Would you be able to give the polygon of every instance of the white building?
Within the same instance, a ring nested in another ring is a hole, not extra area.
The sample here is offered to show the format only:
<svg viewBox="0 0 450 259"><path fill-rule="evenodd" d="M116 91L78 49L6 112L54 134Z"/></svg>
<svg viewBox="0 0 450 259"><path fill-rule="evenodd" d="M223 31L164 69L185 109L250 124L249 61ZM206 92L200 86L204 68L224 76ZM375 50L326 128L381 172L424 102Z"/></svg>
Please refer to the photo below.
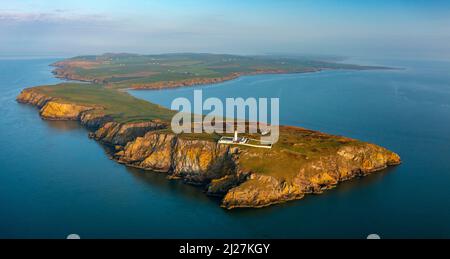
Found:
<svg viewBox="0 0 450 259"><path fill-rule="evenodd" d="M235 131L233 137L227 137L225 136L221 137L219 141L218 142L219 144L236 145L240 145L253 147L260 148L268 148L268 149L272 148L272 144L271 143L267 144L261 144L259 140L258 143L252 144L254 143L250 143L250 139L243 137L239 137L237 131ZM258 140L252 140L254 142Z"/></svg>

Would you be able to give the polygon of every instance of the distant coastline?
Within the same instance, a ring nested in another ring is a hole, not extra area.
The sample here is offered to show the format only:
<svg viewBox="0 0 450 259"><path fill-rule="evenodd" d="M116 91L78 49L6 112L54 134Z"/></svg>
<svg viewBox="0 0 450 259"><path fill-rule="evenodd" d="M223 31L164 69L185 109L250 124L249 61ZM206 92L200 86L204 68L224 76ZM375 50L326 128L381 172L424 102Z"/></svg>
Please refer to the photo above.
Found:
<svg viewBox="0 0 450 259"><path fill-rule="evenodd" d="M121 53L119 54L108 53L100 56L86 56L76 57L56 62L50 65L56 68L52 72L56 78L99 84L103 84L108 87L117 88L124 88L136 90L161 89L185 87L218 83L233 80L242 76L246 76L268 74L288 74L317 72L327 70L347 69L358 70L389 69L394 69L389 67L379 66L372 66L356 65L323 61L306 60L298 59L280 58L270 56L266 57L252 57L228 55L208 54L193 54L189 53L152 55L148 56L142 55ZM186 67L187 71L192 69L188 65L173 65L168 71L161 71L165 64L161 64L159 60L168 57L166 62L172 62L174 58L181 62L192 57L193 62L203 62L202 58L206 59L205 56L209 59L214 59L212 64L198 65L203 69L209 69L217 73L204 73L204 75L183 71L171 76L171 69L175 70L179 67ZM120 59L145 58L157 67L140 68L130 73L121 74L113 71L121 69L124 64L120 63ZM241 66L237 66L233 62L240 59L253 64ZM105 72L101 73L89 72L98 69L103 69L104 66ZM144 82L129 82L130 79L137 80L141 80ZM224 72L214 70L221 68L228 69ZM157 78L161 74L166 74L164 78ZM289 63L293 63L293 67L289 67ZM150 71L153 69L159 72ZM214 65L218 63L221 65Z"/></svg>

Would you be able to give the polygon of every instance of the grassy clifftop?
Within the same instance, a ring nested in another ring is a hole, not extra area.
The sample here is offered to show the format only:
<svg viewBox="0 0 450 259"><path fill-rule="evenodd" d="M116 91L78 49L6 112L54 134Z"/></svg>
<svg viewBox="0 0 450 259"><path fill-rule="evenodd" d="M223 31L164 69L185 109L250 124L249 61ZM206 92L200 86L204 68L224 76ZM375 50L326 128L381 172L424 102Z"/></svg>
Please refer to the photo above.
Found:
<svg viewBox="0 0 450 259"><path fill-rule="evenodd" d="M330 62L299 57L292 58L269 56L245 56L214 54L190 54L139 55L127 54L105 54L98 56L80 56L54 63L55 68L54 72L57 77L105 84L111 88L165 88L214 83L233 79L242 75L269 73L292 73L313 72L325 69L373 69L378 67L362 66Z"/></svg>
<svg viewBox="0 0 450 259"><path fill-rule="evenodd" d="M97 106L102 108L102 112L111 116L118 122L129 122L144 121L158 119L169 122L175 112L161 106L138 99L125 92L106 88L103 85L95 84L64 83L62 84L34 87L33 91L53 98L57 98L60 102L64 102L90 106Z"/></svg>

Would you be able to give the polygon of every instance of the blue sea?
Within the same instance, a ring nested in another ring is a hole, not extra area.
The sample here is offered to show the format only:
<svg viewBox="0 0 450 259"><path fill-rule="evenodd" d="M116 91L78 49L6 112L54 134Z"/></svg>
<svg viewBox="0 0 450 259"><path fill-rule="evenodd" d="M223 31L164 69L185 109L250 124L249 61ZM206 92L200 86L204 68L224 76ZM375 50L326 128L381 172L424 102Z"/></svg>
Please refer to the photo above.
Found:
<svg viewBox="0 0 450 259"><path fill-rule="evenodd" d="M0 59L0 238L64 238L73 232L85 238L363 238L374 233L384 238L450 238L450 62L434 61L373 59L369 60L353 59L346 62L388 66L398 68L393 70L353 71L343 70L304 74L249 76L211 86L152 91L130 91L134 96L169 107L175 97L192 97L194 89L202 89L204 97L280 97L280 124L294 125L359 139L381 145L400 154L404 164L370 176L346 182L321 195L310 195L304 199L262 209L244 209L228 211L219 207L219 200L207 197L201 189L173 180L167 180L165 175L128 168L108 159L102 146L87 137L88 132L74 122L52 122L41 120L35 107L16 103L15 98L24 87L61 82L52 77L50 64L58 59Z"/></svg>

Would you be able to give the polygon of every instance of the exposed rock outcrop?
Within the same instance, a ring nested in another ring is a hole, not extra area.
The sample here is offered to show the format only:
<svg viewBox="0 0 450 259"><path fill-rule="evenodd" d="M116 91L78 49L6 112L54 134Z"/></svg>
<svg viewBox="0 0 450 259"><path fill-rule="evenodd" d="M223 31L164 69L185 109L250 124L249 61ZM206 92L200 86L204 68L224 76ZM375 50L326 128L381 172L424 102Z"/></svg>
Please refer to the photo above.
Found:
<svg viewBox="0 0 450 259"><path fill-rule="evenodd" d="M201 140L187 140L170 133L147 132L144 137L139 137L127 144L124 148L113 156L121 163L144 169L168 173L171 178L175 178L182 179L186 182L198 185L203 185L208 184L211 180L224 177L226 175L235 173L235 167L233 157L229 150L229 146L218 145L214 142Z"/></svg>
<svg viewBox="0 0 450 259"><path fill-rule="evenodd" d="M88 106L66 103L60 102L55 100L51 100L46 103L40 110L40 114L44 119L51 120L79 120L82 113L96 108Z"/></svg>
<svg viewBox="0 0 450 259"><path fill-rule="evenodd" d="M19 96L17 97L17 101L21 103L28 103L40 108L40 114L44 119L53 120L79 120L82 113L88 111L92 110L97 109L96 107L69 103L61 101L57 98L50 97L36 91L32 89L27 89L21 92Z"/></svg>
<svg viewBox="0 0 450 259"><path fill-rule="evenodd" d="M86 112L82 112L79 119L81 124L91 130L96 130L98 129L106 123L109 122L113 121L113 117L109 115L107 115L100 111L93 111L91 110Z"/></svg>
<svg viewBox="0 0 450 259"><path fill-rule="evenodd" d="M33 88L29 88L22 91L16 99L17 101L21 103L25 103L33 105L39 108L39 109L43 107L46 103L55 98L39 93L38 91L34 91Z"/></svg>
<svg viewBox="0 0 450 259"><path fill-rule="evenodd" d="M193 86L200 85L213 84L228 81L247 75L270 74L285 74L290 72L284 70L259 70L251 72L238 72L232 73L226 76L219 77L215 77L207 78L209 77L201 78L196 78L188 79L173 81L162 81L150 83L144 83L132 84L131 88L136 90L145 89L158 89L173 88ZM319 71L319 69L311 69L304 72L314 72Z"/></svg>
<svg viewBox="0 0 450 259"><path fill-rule="evenodd" d="M145 122L125 123L120 123L111 121L104 124L93 134L91 136L105 144L113 146L118 145L123 146L132 140L133 140L146 134L147 132L162 129L167 128L167 124L157 120Z"/></svg>
<svg viewBox="0 0 450 259"><path fill-rule="evenodd" d="M401 163L400 157L396 154L381 147L371 144L366 144L358 146L345 146L339 149L335 155L328 156L306 163L298 169L298 172L294 178L289 181L270 176L252 173L247 181L240 185L228 191L223 200L222 206L227 208L246 207L263 207L269 205L302 198L305 194L312 193L321 193L323 190L332 188L340 182L381 170L391 165L396 165Z"/></svg>
<svg viewBox="0 0 450 259"><path fill-rule="evenodd" d="M124 163L136 167L146 169L151 169L160 172L168 173L173 167L173 156L176 140L173 134L157 134L150 132L145 135L146 136L136 138L133 142L128 143L123 150L115 154L116 159L121 163Z"/></svg>
<svg viewBox="0 0 450 259"><path fill-rule="evenodd" d="M129 166L166 173L170 178L181 179L188 183L205 186L206 194L223 197L222 206L229 209L241 207L262 207L291 200L300 199L306 194L313 193L320 193L326 189L332 188L340 182L371 173L401 162L400 157L396 154L386 149L372 144L359 142L350 142L325 155L321 154L297 164L294 174L289 178L263 173L250 169L244 170L240 165L240 160L246 157L255 158L258 154L252 152L252 148L243 153L237 148L219 144L214 141L188 138L176 135L167 130L168 126L167 122L157 120L142 122L121 123L114 121L110 115L104 114L102 107L81 105L65 102L35 91L31 88L23 91L17 98L19 102L32 104L40 108L40 113L43 118L55 120L79 120L81 124L94 131L89 136L113 148L112 158ZM321 138L326 134L320 134ZM314 134L313 130L308 133Z"/></svg>

